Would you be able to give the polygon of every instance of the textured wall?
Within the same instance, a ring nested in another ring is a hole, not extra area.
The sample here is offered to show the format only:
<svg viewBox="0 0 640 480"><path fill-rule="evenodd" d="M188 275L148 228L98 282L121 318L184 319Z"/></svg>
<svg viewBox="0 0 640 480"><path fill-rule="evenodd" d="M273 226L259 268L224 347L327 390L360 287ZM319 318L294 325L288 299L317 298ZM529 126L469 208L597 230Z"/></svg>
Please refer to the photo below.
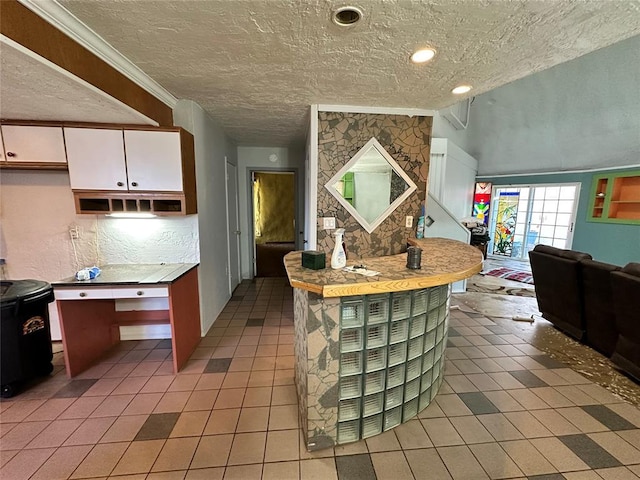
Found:
<svg viewBox="0 0 640 480"><path fill-rule="evenodd" d="M258 219L258 225L261 235L256 237L256 243L279 242L295 242L295 179L293 174L272 174L259 172L254 175L257 180L257 185L254 189L255 198L255 213Z"/></svg>
<svg viewBox="0 0 640 480"><path fill-rule="evenodd" d="M414 216L414 226L419 215L425 196L428 171L432 121L431 117L412 117L396 115L382 115L328 112L320 112L318 130L318 217L336 217L336 225L346 229L345 241L350 258L387 255L400 253L406 244L406 237L415 232L415 228L405 228L405 216L410 215ZM346 164L371 137L375 137L417 186L417 190L370 234L366 231L326 189L325 184L339 169ZM331 236L332 230L325 230L318 228L318 250L330 253L334 246L334 240Z"/></svg>

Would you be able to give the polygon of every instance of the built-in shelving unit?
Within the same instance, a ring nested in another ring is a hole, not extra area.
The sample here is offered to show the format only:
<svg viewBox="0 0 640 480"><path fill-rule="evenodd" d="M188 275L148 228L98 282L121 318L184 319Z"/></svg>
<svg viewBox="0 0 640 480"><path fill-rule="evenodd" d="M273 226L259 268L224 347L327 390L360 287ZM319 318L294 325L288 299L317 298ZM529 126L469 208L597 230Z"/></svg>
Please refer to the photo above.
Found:
<svg viewBox="0 0 640 480"><path fill-rule="evenodd" d="M640 224L640 171L635 171L613 174L595 176L593 182L591 193L591 203L588 220L598 222Z"/></svg>
<svg viewBox="0 0 640 480"><path fill-rule="evenodd" d="M142 213L148 213L158 215L186 215L196 213L196 204L183 194L150 192L148 194L142 193L110 193L99 191L75 191L74 196L77 212L84 214Z"/></svg>

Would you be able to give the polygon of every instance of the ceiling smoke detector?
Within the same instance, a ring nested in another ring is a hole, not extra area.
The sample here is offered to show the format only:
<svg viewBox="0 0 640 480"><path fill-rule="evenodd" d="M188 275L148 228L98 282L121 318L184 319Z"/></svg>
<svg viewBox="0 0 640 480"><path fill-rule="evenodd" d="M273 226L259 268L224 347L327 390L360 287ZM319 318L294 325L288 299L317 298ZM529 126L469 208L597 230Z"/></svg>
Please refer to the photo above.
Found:
<svg viewBox="0 0 640 480"><path fill-rule="evenodd" d="M334 23L340 26L351 26L355 24L361 20L363 14L361 10L355 7L351 6L345 6L337 9L333 11L332 15L332 19Z"/></svg>

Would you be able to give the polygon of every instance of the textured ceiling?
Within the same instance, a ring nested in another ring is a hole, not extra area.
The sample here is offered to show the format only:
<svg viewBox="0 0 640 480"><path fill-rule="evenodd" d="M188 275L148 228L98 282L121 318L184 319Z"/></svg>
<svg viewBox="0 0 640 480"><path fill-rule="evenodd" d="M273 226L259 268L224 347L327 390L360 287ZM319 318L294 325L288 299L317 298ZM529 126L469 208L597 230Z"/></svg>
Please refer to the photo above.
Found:
<svg viewBox="0 0 640 480"><path fill-rule="evenodd" d="M640 2L617 0L546 0L536 1L474 0L361 0L354 2L364 13L363 20L353 27L340 27L330 22L331 10L346 3L333 0L58 0L65 7L160 84L178 98L193 99L218 120L228 134L244 145L286 145L305 137L308 106L313 103L346 105L440 109L459 101L449 91L459 83L473 84L473 96L640 33ZM419 66L409 63L409 56L417 47L434 46L438 53L431 63Z"/></svg>
<svg viewBox="0 0 640 480"><path fill-rule="evenodd" d="M138 124L150 122L132 109L118 102L111 97L81 84L76 77L62 73L57 69L3 42L0 47L0 118L22 120L83 121Z"/></svg>

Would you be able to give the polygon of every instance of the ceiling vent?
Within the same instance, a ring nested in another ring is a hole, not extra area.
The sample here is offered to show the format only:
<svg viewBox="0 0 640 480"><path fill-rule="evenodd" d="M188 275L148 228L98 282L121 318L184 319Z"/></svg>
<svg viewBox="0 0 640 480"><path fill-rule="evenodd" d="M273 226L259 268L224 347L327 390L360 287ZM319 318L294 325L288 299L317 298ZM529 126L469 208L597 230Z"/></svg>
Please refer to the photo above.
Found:
<svg viewBox="0 0 640 480"><path fill-rule="evenodd" d="M340 26L351 26L355 24L361 20L362 16L362 11L356 7L350 6L345 6L337 9L333 11L332 15L332 19L334 23Z"/></svg>

